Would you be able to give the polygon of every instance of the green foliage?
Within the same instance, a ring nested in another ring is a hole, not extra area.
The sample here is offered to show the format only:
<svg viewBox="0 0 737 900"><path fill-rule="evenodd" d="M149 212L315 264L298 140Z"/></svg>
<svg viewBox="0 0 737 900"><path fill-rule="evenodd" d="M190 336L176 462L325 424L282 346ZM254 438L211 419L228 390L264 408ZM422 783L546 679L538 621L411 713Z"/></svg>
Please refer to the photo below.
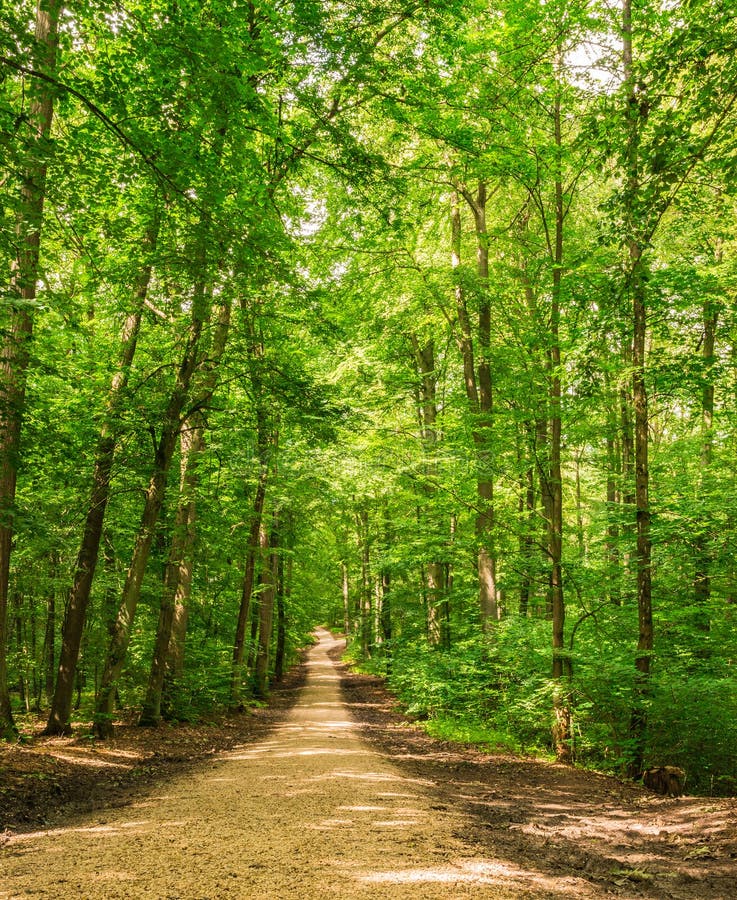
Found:
<svg viewBox="0 0 737 900"><path fill-rule="evenodd" d="M529 640L520 640L520 630L514 619L510 619L504 626L494 647L485 646L476 639L455 643L450 650L429 650L424 642L395 644L392 668L388 683L403 703L408 714L426 721L429 732L449 739L475 741L473 734L479 735L479 742L485 744L497 743L507 748L530 752L547 752L551 738L550 699L552 690L547 671L547 657Z"/></svg>
<svg viewBox="0 0 737 900"><path fill-rule="evenodd" d="M526 750L514 736L508 733L496 730L483 720L479 719L450 716L435 715L424 725L428 734L441 740L472 744L491 753L507 752L520 753Z"/></svg>
<svg viewBox="0 0 737 900"><path fill-rule="evenodd" d="M733 677L717 678L710 674L690 675L686 680L675 673L669 677L662 675L655 680L650 710L650 738L648 746L648 765L676 764L687 772L687 792L712 796L733 796L737 787L737 761L734 750L737 745L737 702Z"/></svg>
<svg viewBox="0 0 737 900"><path fill-rule="evenodd" d="M637 700L647 715L645 763L682 765L691 791L734 792L737 509L734 458L737 451L735 207L737 71L728 3L642 4L635 9L631 72L622 70L620 6L572 2L442 3L400 9L388 4L177 4L133 2L111 12L81 6L65 18L46 188L39 272L15 499L7 639L10 690L15 711L43 710L58 659L60 627L75 569L101 431L115 438L110 494L78 670L83 716L92 710L141 516L195 303L230 308L230 332L222 357L214 351L217 322L205 323L193 386L182 407L186 428L202 428L196 486L184 488L178 450L171 464L118 693L127 707L143 702L177 513L193 503L192 579L183 673L168 684L167 715L190 720L231 702L233 644L242 594L257 487L267 475L263 523L281 522L277 552L288 661L319 621L348 628L349 658L387 678L409 711L438 736L527 752L550 752L555 704L569 705L575 761L621 774L637 759L632 733L638 627L632 427L632 245L643 248L642 282L646 300L649 473L655 637L651 679ZM8 285L22 235L24 171L38 153L28 119L29 76L18 71L32 59L31 7L11 1L0 28L0 271ZM552 678L550 513L551 446L560 420L564 644L556 651L565 674ZM111 414L106 405L118 370L123 322L144 298L140 332L125 391ZM499 621L480 621L478 550L494 557ZM241 685L249 694L265 562L257 558ZM13 297L0 295L0 336L9 347ZM472 393L487 365L492 393L484 409ZM450 224L454 196L461 221ZM145 240L157 222L156 247Z"/></svg>
<svg viewBox="0 0 737 900"><path fill-rule="evenodd" d="M166 718L171 721L196 722L206 719L213 711L225 709L229 704L232 672L232 665L226 648L209 641L192 648L188 654L188 663L184 674L180 680L173 680L166 684L162 705Z"/></svg>

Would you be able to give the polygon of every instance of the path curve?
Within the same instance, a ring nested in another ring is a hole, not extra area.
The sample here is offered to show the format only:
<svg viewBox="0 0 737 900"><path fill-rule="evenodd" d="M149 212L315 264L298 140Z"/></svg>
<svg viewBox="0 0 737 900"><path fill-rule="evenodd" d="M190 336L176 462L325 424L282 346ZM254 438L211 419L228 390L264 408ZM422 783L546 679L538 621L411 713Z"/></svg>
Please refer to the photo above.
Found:
<svg viewBox="0 0 737 900"><path fill-rule="evenodd" d="M340 695L340 677L329 655L339 642L322 628L308 658L308 679L294 707L263 741L226 752L200 770L167 782L162 789L122 809L100 810L67 826L13 837L0 852L0 899L35 898L218 900L222 898L269 898L273 900L309 900L313 898L424 898L428 900L553 898L570 896L567 879L549 879L532 868L527 871L487 856L458 837L466 823L461 814L438 806L432 792L433 783L405 775L363 740Z"/></svg>

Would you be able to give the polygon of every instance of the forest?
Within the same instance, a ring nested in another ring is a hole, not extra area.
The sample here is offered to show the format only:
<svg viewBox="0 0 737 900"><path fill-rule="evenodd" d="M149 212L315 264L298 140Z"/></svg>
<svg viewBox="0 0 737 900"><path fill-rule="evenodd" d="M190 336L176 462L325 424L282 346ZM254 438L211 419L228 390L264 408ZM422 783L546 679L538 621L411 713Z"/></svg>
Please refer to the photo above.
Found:
<svg viewBox="0 0 737 900"><path fill-rule="evenodd" d="M351 661L380 676L431 733L634 777L654 764L683 767L691 794L737 794L737 239L737 10L726 0L176 0L4 0L0 25L0 736L10 742L41 719L49 736L89 727L104 740L123 711L148 727L263 701L319 623L347 633Z"/></svg>

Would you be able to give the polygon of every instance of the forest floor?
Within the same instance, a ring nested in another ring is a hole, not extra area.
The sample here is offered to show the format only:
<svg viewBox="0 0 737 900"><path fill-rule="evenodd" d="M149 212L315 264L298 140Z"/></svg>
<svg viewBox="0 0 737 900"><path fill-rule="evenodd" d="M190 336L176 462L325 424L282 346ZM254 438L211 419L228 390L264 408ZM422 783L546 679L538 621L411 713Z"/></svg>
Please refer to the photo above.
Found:
<svg viewBox="0 0 737 900"><path fill-rule="evenodd" d="M434 740L405 718L378 678L350 673L339 662L342 644L321 631L320 642L274 694L269 708L200 725L145 729L122 725L111 743L97 743L84 736L33 739L30 743L0 748L0 900L31 897L136 898L191 900L262 897L282 900L316 898L461 898L663 898L733 900L737 895L737 805L734 800L695 798L664 799L610 777L530 759L483 753L471 747Z"/></svg>

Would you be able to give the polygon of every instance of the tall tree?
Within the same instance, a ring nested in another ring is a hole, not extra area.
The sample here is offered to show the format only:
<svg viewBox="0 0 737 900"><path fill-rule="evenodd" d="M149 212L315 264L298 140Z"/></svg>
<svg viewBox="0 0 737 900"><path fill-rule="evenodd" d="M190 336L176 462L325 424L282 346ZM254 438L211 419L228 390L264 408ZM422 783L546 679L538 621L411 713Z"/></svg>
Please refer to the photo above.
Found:
<svg viewBox="0 0 737 900"><path fill-rule="evenodd" d="M632 305L632 390L635 418L634 424L635 446L635 493L637 548L636 571L639 632L635 665L638 674L631 728L634 745L631 767L634 774L642 770L644 754L644 735L646 724L645 699L649 691L649 677L653 645L651 532L650 527L648 401L646 382L646 345L647 325L645 283L647 278L643 258L645 246L642 224L637 215L637 199L641 189L640 152L641 131L647 120L648 105L633 74L632 0L624 0L622 11L623 67L626 95L626 136L625 157L626 173L625 216L628 291Z"/></svg>
<svg viewBox="0 0 737 900"><path fill-rule="evenodd" d="M76 671L80 648L100 546L106 509L109 500L113 463L119 436L120 416L125 399L132 364L137 346L142 317L152 273L152 254L155 249L159 227L158 211L146 231L143 244L148 256L142 260L132 308L126 317L122 331L119 362L109 390L105 414L95 453L91 493L81 546L78 554L62 630L62 643L54 694L44 734L66 734L69 730Z"/></svg>
<svg viewBox="0 0 737 900"><path fill-rule="evenodd" d="M480 180L475 192L463 184L457 183L451 199L451 264L457 270L461 264L462 224L459 195L464 197L473 213L477 250L477 263L479 302L478 325L475 333L469 313L466 292L461 279L454 284L457 324L457 339L463 362L463 379L470 411L477 470L477 511L476 516L477 564L481 621L484 631L502 616L497 581L494 524L494 479L492 442L493 400L490 354L491 318L491 307L488 295L489 262L486 220L487 184Z"/></svg>
<svg viewBox="0 0 737 900"><path fill-rule="evenodd" d="M438 547L442 523L438 522L432 502L437 491L438 465L437 459L439 439L438 431L437 380L435 341L431 338L422 344L414 330L410 335L419 388L418 409L423 454L425 458L423 476L425 483L425 493L432 518L421 525L430 529L434 557L425 564L425 573L428 638L432 646L446 648L450 645L450 611L444 566ZM389 584L390 574L386 572L386 599L389 604Z"/></svg>
<svg viewBox="0 0 737 900"><path fill-rule="evenodd" d="M168 475L180 430L182 412L189 395L191 381L196 368L201 334L209 313L209 292L203 282L195 286L191 306L191 320L186 336L174 385L170 394L156 447L154 467L150 477L140 522L117 616L111 630L110 642L97 701L95 717L95 733L104 738L112 735L112 721L117 683L122 671L130 638L131 629L140 594L157 522L163 504Z"/></svg>
<svg viewBox="0 0 737 900"><path fill-rule="evenodd" d="M230 702L231 707L239 707L242 702L241 697L244 663L246 656L246 630L250 616L260 551L260 539L263 529L263 518L268 484L272 475L278 435L275 419L269 410L270 402L269 393L265 382L263 337L255 333L252 318L252 311L247 311L249 339L248 350L249 365L247 374L249 379L255 419L255 446L256 484L251 504L246 543L244 550L244 565L236 627L233 644Z"/></svg>
<svg viewBox="0 0 737 900"><path fill-rule="evenodd" d="M55 96L53 84L57 66L58 31L62 0L40 0L36 10L35 27L30 56L30 66L17 66L28 79L28 109L18 113L26 131L21 157L20 184L20 200L15 226L17 252L12 265L9 289L10 317L0 351L0 738L15 734L7 682L7 611L17 475L20 455L21 423L24 409L29 350L33 329L33 309L37 291L47 172L52 145L50 140Z"/></svg>
<svg viewBox="0 0 737 900"><path fill-rule="evenodd" d="M143 725L157 725L160 719L162 695L177 605L186 606L191 588L194 540L196 473L198 458L203 448L206 421L204 415L216 390L220 363L225 351L230 324L231 300L227 295L217 307L217 318L212 346L200 364L202 382L193 389L194 407L190 415L184 418L180 430L180 490L165 575L148 687L139 723ZM183 619L185 614L182 610L178 618Z"/></svg>
<svg viewBox="0 0 737 900"><path fill-rule="evenodd" d="M274 607L277 587L277 577L279 553L278 540L278 520L275 514L270 534L262 522L259 542L261 557L261 586L259 610L258 646L255 659L255 695L263 699L268 695Z"/></svg>

